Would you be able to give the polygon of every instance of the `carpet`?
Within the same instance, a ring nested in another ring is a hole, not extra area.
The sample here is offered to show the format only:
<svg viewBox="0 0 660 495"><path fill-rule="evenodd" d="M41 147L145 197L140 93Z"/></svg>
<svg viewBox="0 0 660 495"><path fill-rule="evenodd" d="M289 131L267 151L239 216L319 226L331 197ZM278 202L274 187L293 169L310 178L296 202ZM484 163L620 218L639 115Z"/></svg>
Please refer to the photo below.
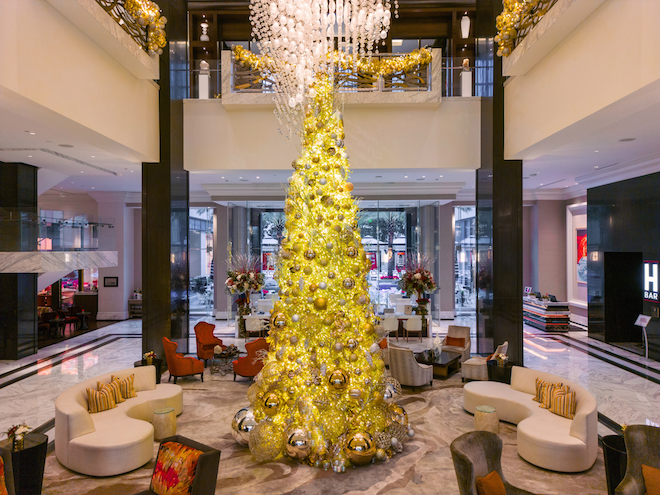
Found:
<svg viewBox="0 0 660 495"><path fill-rule="evenodd" d="M248 448L235 444L230 431L231 419L237 410L247 405L246 393L251 381L244 379L234 382L232 373L226 376L210 375L207 370L204 383L197 378L178 379L184 390L184 412L179 416L177 433L221 450L221 456L216 494L310 494L354 494L363 493L376 495L459 494L449 445L453 439L473 429L473 416L462 409L462 384L459 374L447 380L434 380L433 387L404 388L404 396L398 403L403 405L416 432L415 438L405 444L404 452L383 463L349 469L342 474L306 466L286 458L280 458L275 462L259 464L251 457ZM500 435L504 442L502 462L504 475L512 484L539 494L607 494L602 454L600 450L596 464L588 471L576 474L555 473L532 466L517 455L515 426L501 422ZM108 478L93 478L68 471L52 454L47 457L43 493L57 495L120 495L132 494L148 488L154 462L126 474ZM154 443L154 460L158 444Z"/></svg>

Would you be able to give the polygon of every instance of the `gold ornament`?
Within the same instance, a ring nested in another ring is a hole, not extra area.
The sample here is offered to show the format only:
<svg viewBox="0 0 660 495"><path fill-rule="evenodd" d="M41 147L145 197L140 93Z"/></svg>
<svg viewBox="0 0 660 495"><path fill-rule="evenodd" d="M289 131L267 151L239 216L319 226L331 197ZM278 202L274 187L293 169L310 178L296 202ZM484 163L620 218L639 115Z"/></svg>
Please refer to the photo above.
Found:
<svg viewBox="0 0 660 495"><path fill-rule="evenodd" d="M283 328L285 327L287 322L285 313L276 313L271 316L271 326L273 326L277 328ZM295 289L294 291L294 296L295 294Z"/></svg>
<svg viewBox="0 0 660 495"><path fill-rule="evenodd" d="M348 182L345 185L346 192L347 191L349 192L353 191L354 187L354 185L352 183Z"/></svg>
<svg viewBox="0 0 660 495"><path fill-rule="evenodd" d="M263 402L264 408L267 415L273 415L277 413L279 409L280 405L280 399L276 393L271 393L266 396Z"/></svg>
<svg viewBox="0 0 660 495"><path fill-rule="evenodd" d="M286 435L287 441L286 439L285 450L287 454L294 459L301 460L305 459L311 453L311 435L306 429L300 428L295 428L288 431Z"/></svg>
<svg viewBox="0 0 660 495"><path fill-rule="evenodd" d="M375 329L374 325L370 323L366 323L364 331L367 335L372 335L370 334L374 333Z"/></svg>
<svg viewBox="0 0 660 495"><path fill-rule="evenodd" d="M309 249L305 251L305 258L309 260L313 260L316 256L315 250Z"/></svg>
<svg viewBox="0 0 660 495"><path fill-rule="evenodd" d="M265 462L274 460L279 455L282 450L284 441L282 428L274 423L270 420L264 420L259 423L252 431L249 437L249 442L250 452L258 462Z"/></svg>
<svg viewBox="0 0 660 495"><path fill-rule="evenodd" d="M389 411L391 419L402 426L408 426L408 419L406 411L400 406L396 404L389 404Z"/></svg>
<svg viewBox="0 0 660 495"><path fill-rule="evenodd" d="M320 260L319 261L320 265L325 267L326 266L327 266L329 262L328 259L324 258Z"/></svg>
<svg viewBox="0 0 660 495"><path fill-rule="evenodd" d="M342 369L337 369L331 373L329 378L329 382L332 387L337 390L341 390L345 388L348 384L349 378L345 371L341 370Z"/></svg>
<svg viewBox="0 0 660 495"><path fill-rule="evenodd" d="M320 311L323 310L327 309L327 299L322 297L320 297L315 299L314 304L315 309Z"/></svg>
<svg viewBox="0 0 660 495"><path fill-rule="evenodd" d="M381 462L386 460L387 459L387 455L385 450L383 449L377 449L375 455L376 459Z"/></svg>
<svg viewBox="0 0 660 495"><path fill-rule="evenodd" d="M349 246L346 251L346 255L349 257L355 257L357 254L357 249L353 246Z"/></svg>
<svg viewBox="0 0 660 495"><path fill-rule="evenodd" d="M361 398L363 393L364 392L360 389L356 388L349 390L349 396L352 398L357 400Z"/></svg>
<svg viewBox="0 0 660 495"><path fill-rule="evenodd" d="M311 275L313 270L312 269L310 266L306 266L303 270L303 272L307 275Z"/></svg>
<svg viewBox="0 0 660 495"><path fill-rule="evenodd" d="M371 435L367 432L356 432L349 439L344 450L347 457L353 465L364 465L370 463L376 452L376 445Z"/></svg>
<svg viewBox="0 0 660 495"><path fill-rule="evenodd" d="M352 289L354 287L355 283L353 279L351 278L347 278L343 280L343 287L348 290Z"/></svg>
<svg viewBox="0 0 660 495"><path fill-rule="evenodd" d="M356 349L357 345L357 341L355 339L351 338L352 339L348 339L347 344L347 348L351 350L352 350Z"/></svg>
<svg viewBox="0 0 660 495"><path fill-rule="evenodd" d="M329 326L333 324L334 320L332 317L328 316L324 318L323 323L324 325Z"/></svg>
<svg viewBox="0 0 660 495"><path fill-rule="evenodd" d="M328 276L329 279L334 279L336 276L337 275L333 272L329 272L327 276Z"/></svg>

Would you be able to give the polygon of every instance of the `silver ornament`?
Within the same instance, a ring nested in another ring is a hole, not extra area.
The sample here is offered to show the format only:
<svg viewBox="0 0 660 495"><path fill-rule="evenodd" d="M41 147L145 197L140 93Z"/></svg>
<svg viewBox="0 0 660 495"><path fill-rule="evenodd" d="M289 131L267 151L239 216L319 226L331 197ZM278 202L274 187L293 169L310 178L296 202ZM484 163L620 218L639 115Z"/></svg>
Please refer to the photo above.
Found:
<svg viewBox="0 0 660 495"><path fill-rule="evenodd" d="M296 314L294 314L293 316L292 314L291 320L294 322L298 322L300 320L300 316Z"/></svg>
<svg viewBox="0 0 660 495"><path fill-rule="evenodd" d="M322 185L326 185L327 181L327 179L325 178L321 178L319 181L320 184Z"/></svg>
<svg viewBox="0 0 660 495"><path fill-rule="evenodd" d="M254 412L252 407L246 407L239 410L235 415L232 421L232 435L235 441L242 445L248 445L250 431L251 432L257 424L257 422L254 417Z"/></svg>
<svg viewBox="0 0 660 495"><path fill-rule="evenodd" d="M340 350L341 352L343 348L343 344L340 342L336 342L334 346L335 350L339 352Z"/></svg>
<svg viewBox="0 0 660 495"><path fill-rule="evenodd" d="M322 282L319 283L319 288L323 290L327 289L327 283L322 281Z"/></svg>
<svg viewBox="0 0 660 495"><path fill-rule="evenodd" d="M313 297L309 296L307 298L307 302L309 303L313 303L314 299Z"/></svg>
<svg viewBox="0 0 660 495"><path fill-rule="evenodd" d="M342 298L343 299L339 299L339 301L338 301L341 306L345 305L346 304L346 300Z"/></svg>
<svg viewBox="0 0 660 495"><path fill-rule="evenodd" d="M328 242L327 244L326 242L326 249L330 250L333 249L333 244L332 242Z"/></svg>

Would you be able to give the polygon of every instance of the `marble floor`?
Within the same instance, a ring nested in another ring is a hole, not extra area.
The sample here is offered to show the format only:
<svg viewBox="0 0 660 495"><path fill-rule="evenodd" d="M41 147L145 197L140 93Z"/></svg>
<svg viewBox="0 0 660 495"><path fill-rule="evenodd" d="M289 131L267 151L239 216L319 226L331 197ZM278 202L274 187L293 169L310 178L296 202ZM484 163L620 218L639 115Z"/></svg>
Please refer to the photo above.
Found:
<svg viewBox="0 0 660 495"><path fill-rule="evenodd" d="M660 363L645 359L632 352L589 338L585 332L570 332L562 334L551 334L529 327L524 327L524 358L526 366L552 373L578 383L586 388L596 397L600 419L599 434L603 436L616 432L623 424L649 424L660 425ZM16 361L0 361L0 431L5 431L12 425L23 421L53 438L54 402L60 393L76 383L110 371L130 367L141 357L141 322L136 319L117 323L42 349L36 355ZM244 339L233 338L233 325L207 318L216 325L216 332L226 344L232 343L244 349ZM449 324L471 326L474 339L474 318L466 317L449 321L435 322L434 331L441 335L445 333ZM407 343L403 338L398 343L419 350L431 347L432 338L426 338L420 343L417 338ZM191 325L190 353L195 354L195 342L192 327L200 319L193 319ZM228 381L217 386L230 386ZM49 462L58 462L51 456Z"/></svg>

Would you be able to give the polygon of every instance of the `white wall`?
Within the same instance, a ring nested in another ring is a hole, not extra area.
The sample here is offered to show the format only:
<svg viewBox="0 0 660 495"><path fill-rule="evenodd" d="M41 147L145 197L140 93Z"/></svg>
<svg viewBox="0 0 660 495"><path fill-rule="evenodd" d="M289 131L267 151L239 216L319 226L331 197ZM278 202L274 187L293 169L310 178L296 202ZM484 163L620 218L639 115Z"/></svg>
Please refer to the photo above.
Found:
<svg viewBox="0 0 660 495"><path fill-rule="evenodd" d="M100 148L134 161L159 161L158 88L152 81L136 78L48 3L42 0L1 0L0 8L0 105L24 116L75 133Z"/></svg>
<svg viewBox="0 0 660 495"><path fill-rule="evenodd" d="M381 107L374 105L346 106L345 113L346 146L352 168L360 169L407 168L448 168L477 169L480 164L480 98L448 98L435 108L423 104L398 107ZM299 153L292 141L286 141L278 131L278 123L271 108L257 107L228 111L219 100L184 100L184 165L187 170L240 169L281 169L289 166Z"/></svg>
<svg viewBox="0 0 660 495"><path fill-rule="evenodd" d="M135 229L134 222L135 210L126 206L129 193L121 192L98 192L93 195L99 205L99 216L114 218L115 242L118 259L118 266L109 268L99 268L98 312L96 320L123 320L128 318L128 300L131 296L135 288L134 275L134 237ZM104 287L104 277L118 277L118 287Z"/></svg>
<svg viewBox="0 0 660 495"><path fill-rule="evenodd" d="M93 217L92 219L98 218L98 203L89 194L81 193L62 193L52 190L38 196L37 203L39 209L46 210L50 210L63 211L67 213L85 214Z"/></svg>
<svg viewBox="0 0 660 495"><path fill-rule="evenodd" d="M657 82L660 78L660 38L657 33L660 20L660 2L656 0L607 0L553 50L525 75L511 78L505 87L505 159L532 158L555 148L557 144L581 132L592 132L608 123L602 118L597 122L583 121L589 116ZM625 107L613 112L620 118L634 109L635 101L627 100ZM640 95L648 106L648 96ZM574 125L582 121L584 125Z"/></svg>

